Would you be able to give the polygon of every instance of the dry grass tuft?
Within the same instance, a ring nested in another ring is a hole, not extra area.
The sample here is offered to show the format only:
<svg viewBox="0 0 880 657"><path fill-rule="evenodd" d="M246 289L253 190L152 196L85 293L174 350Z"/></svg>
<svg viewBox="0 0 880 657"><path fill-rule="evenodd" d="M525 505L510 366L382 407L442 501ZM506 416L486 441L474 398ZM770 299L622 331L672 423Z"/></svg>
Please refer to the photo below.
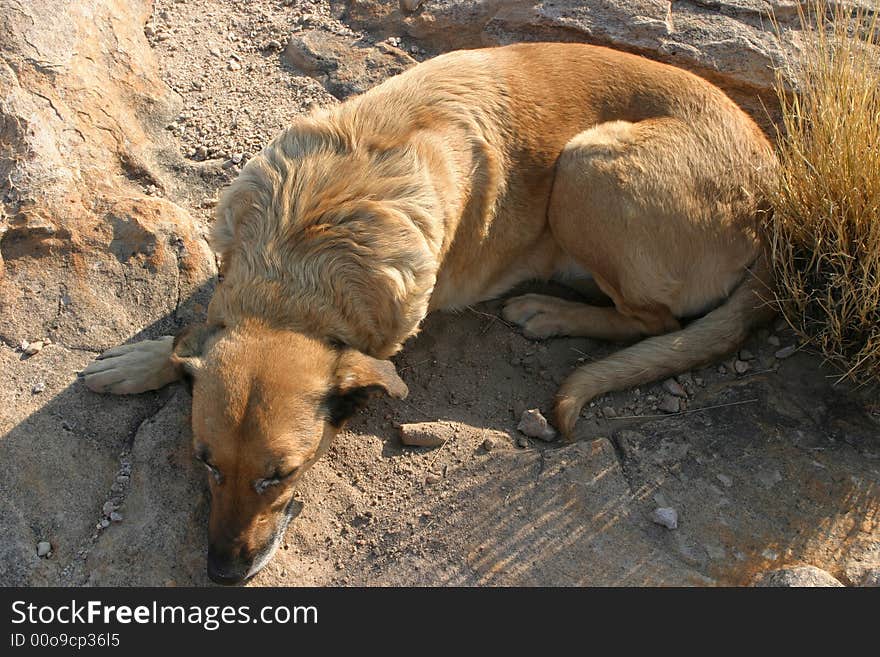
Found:
<svg viewBox="0 0 880 657"><path fill-rule="evenodd" d="M768 193L774 209L769 228L778 287L777 302L786 320L806 341L844 371L843 376L859 382L880 381L880 55L880 22L877 15L860 10L854 13L826 0L813 0L800 15L805 37L802 51L785 62L776 83L783 119L776 138L781 167L778 178L768 182ZM796 82L794 92L783 82L783 72Z"/></svg>

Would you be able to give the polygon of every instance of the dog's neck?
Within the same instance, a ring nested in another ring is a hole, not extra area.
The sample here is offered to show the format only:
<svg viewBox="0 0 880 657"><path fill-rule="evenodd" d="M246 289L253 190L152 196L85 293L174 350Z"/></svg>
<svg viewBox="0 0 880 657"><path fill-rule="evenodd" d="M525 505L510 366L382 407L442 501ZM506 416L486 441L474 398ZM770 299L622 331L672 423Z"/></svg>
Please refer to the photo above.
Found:
<svg viewBox="0 0 880 657"><path fill-rule="evenodd" d="M438 271L465 202L467 190L458 188L469 163L442 149L438 134L412 132L404 142L378 142L365 130L337 118L303 121L283 133L249 163L221 198L212 242L222 257L225 279L212 299L211 314L227 323L255 315L279 326L348 345L383 359L398 351L406 339L416 333L427 311Z"/></svg>

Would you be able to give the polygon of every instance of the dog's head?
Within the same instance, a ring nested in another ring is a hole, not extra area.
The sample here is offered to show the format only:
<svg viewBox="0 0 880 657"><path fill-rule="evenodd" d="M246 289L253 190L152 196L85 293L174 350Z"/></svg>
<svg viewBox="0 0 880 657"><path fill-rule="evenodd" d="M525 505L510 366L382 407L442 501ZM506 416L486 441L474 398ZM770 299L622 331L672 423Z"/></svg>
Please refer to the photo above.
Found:
<svg viewBox="0 0 880 657"><path fill-rule="evenodd" d="M294 484L327 448L347 419L377 390L402 398L408 391L389 360L379 360L352 349L330 345L298 333L274 329L252 320L230 328L199 327L177 337L173 360L192 385L192 424L195 456L206 466L212 496L209 529L208 574L213 581L226 584L241 583L259 571L268 561L281 540L291 516Z"/></svg>

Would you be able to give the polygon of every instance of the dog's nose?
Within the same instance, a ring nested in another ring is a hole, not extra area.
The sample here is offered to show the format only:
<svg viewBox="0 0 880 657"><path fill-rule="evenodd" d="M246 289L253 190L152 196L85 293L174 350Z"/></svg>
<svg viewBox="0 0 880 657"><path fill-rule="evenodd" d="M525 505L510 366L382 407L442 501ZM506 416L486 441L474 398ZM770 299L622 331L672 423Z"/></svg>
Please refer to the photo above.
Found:
<svg viewBox="0 0 880 657"><path fill-rule="evenodd" d="M207 574L212 581L219 584L228 585L239 584L245 580L250 566L239 559L224 557L212 548L209 548L207 562Z"/></svg>

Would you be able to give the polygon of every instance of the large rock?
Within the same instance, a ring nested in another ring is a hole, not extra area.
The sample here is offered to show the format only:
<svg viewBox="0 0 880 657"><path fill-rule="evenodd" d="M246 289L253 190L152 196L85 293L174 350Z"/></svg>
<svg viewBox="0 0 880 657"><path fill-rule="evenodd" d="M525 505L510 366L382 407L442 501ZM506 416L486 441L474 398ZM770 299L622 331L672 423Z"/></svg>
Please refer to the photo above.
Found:
<svg viewBox="0 0 880 657"><path fill-rule="evenodd" d="M0 23L3 57L0 66L0 172L0 337L10 344L47 335L69 347L99 349L109 347L150 323L176 313L178 299L186 299L212 273L212 257L189 214L161 196L171 191L174 184L158 162L168 157L164 127L179 103L159 77L142 28L151 7L149 2L35 0L26 4L3 0Z"/></svg>
<svg viewBox="0 0 880 657"><path fill-rule="evenodd" d="M401 50L387 43L371 44L363 40L332 34L319 30L308 30L291 36L284 52L285 61L301 72L320 81L330 93L339 98L344 98L352 94L360 93L392 76L402 72L417 62Z"/></svg>
<svg viewBox="0 0 880 657"><path fill-rule="evenodd" d="M158 76L156 64L142 28L151 10L151 2L112 0L0 0L0 364L0 585L77 583L85 580L81 561L96 541L96 530L121 460L140 423L160 407L167 392L126 399L95 396L76 383L76 374L98 351L126 340L141 330L146 336L172 331L196 314L205 301L214 260L193 217L164 196L173 194L176 185L165 164L175 157L164 127L180 103ZM51 338L51 344L27 359L19 343ZM45 541L52 545L50 554L37 557L36 544Z"/></svg>
<svg viewBox="0 0 880 657"><path fill-rule="evenodd" d="M717 83L762 123L767 124L765 105L772 107L776 102L772 87L780 55L785 50L796 47L799 39L797 3L787 0L687 0L671 2L667 0L623 0L538 2L534 0L425 0L416 12L408 11L398 3L379 0L333 0L336 15L379 36L406 35L437 51L505 44L520 41L576 41L608 46L637 53L689 69ZM781 43L774 35L769 10L773 10L784 34Z"/></svg>

